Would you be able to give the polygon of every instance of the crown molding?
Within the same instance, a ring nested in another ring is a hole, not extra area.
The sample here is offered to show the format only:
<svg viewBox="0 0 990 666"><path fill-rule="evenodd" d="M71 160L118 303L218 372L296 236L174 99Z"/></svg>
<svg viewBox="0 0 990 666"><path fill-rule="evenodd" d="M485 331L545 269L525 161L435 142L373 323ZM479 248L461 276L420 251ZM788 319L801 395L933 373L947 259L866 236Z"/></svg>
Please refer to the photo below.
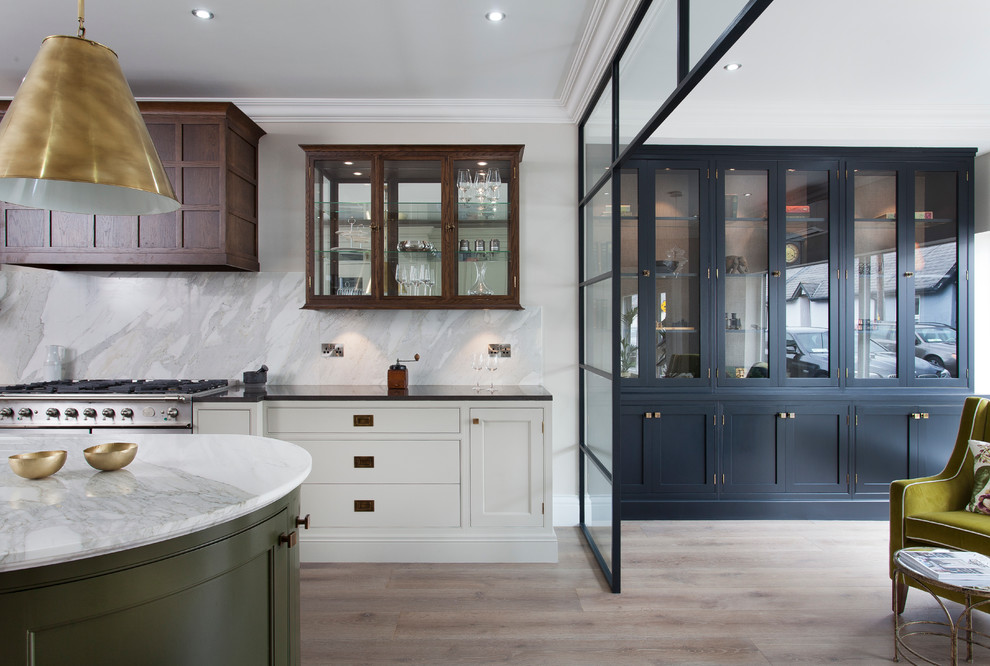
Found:
<svg viewBox="0 0 990 666"><path fill-rule="evenodd" d="M561 104L566 108L571 121L577 123L591 100L593 94L611 62L642 0L596 0L584 33L581 39L574 59L562 85Z"/></svg>
<svg viewBox="0 0 990 666"><path fill-rule="evenodd" d="M306 98L236 98L223 100L199 100L233 102L255 122L280 123L300 122L429 123L572 123L571 118L559 100L501 99L328 99ZM189 99L151 98L141 98L142 101L189 101Z"/></svg>

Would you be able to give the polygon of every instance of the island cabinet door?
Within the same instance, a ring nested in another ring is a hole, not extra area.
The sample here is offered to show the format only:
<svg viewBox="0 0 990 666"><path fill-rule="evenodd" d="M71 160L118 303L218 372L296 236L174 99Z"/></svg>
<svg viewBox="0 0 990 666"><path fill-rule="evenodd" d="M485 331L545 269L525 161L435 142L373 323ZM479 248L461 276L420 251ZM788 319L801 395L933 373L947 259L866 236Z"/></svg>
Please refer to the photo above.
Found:
<svg viewBox="0 0 990 666"><path fill-rule="evenodd" d="M289 536L294 515L284 505L281 511L226 537L203 538L193 535L140 549L150 557L136 562L132 550L100 557L108 564L96 572L89 560L63 565L55 580L42 584L32 580L29 572L10 572L0 577L0 663L11 666L140 664L144 666L187 664L229 664L248 665L298 664L298 546L279 541L281 535ZM16 585L16 576L26 577L27 585Z"/></svg>
<svg viewBox="0 0 990 666"><path fill-rule="evenodd" d="M476 527L526 526L543 527L545 522L545 468L544 409L510 408L471 408L470 413L471 526Z"/></svg>

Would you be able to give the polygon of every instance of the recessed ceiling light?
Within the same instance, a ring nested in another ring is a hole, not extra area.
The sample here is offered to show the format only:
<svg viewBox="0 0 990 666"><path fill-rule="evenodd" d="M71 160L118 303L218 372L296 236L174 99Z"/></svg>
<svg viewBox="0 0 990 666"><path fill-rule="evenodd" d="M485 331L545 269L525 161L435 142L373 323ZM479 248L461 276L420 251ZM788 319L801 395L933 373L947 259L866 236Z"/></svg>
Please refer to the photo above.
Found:
<svg viewBox="0 0 990 666"><path fill-rule="evenodd" d="M353 165L353 162L351 161L346 161L345 160L344 165L349 165L347 166Z"/></svg>
<svg viewBox="0 0 990 666"><path fill-rule="evenodd" d="M485 15L486 19L492 22L498 22L503 20L506 18L506 14L498 10L489 12Z"/></svg>
<svg viewBox="0 0 990 666"><path fill-rule="evenodd" d="M727 71L736 71L742 67L742 63L727 63L723 68Z"/></svg>
<svg viewBox="0 0 990 666"><path fill-rule="evenodd" d="M485 161L480 161L476 164L479 166L487 166L488 163Z"/></svg>
<svg viewBox="0 0 990 666"><path fill-rule="evenodd" d="M363 172L358 171L355 171L353 175L358 176L364 175L361 173Z"/></svg>
<svg viewBox="0 0 990 666"><path fill-rule="evenodd" d="M204 9L195 9L191 11L195 17L206 20L213 19L215 15L211 11Z"/></svg>

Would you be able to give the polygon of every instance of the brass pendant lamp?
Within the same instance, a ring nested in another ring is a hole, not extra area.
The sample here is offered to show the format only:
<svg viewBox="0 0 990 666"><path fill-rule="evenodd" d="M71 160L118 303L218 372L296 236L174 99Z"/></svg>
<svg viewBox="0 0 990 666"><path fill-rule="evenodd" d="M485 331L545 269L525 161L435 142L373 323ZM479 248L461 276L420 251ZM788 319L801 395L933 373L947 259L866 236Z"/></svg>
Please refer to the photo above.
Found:
<svg viewBox="0 0 990 666"><path fill-rule="evenodd" d="M91 214L120 215L158 214L177 210L180 206L119 64L116 54L105 46L84 38L84 0L78 0L79 36L47 36L0 124L0 200L37 208Z"/></svg>

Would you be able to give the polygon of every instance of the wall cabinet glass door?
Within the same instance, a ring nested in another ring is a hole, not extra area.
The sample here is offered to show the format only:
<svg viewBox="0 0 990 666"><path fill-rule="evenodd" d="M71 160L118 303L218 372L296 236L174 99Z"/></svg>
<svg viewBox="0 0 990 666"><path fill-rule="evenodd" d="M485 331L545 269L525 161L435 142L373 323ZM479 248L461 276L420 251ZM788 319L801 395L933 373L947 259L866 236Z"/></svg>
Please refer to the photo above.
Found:
<svg viewBox="0 0 990 666"><path fill-rule="evenodd" d="M851 315L849 332L852 360L849 383L887 385L966 384L966 372L960 358L965 355L965 331L960 332L960 303L966 300L960 288L960 209L968 205L961 181L964 173L955 168L917 170L897 165L854 164L849 171L852 226L849 296Z"/></svg>
<svg viewBox="0 0 990 666"><path fill-rule="evenodd" d="M619 176L624 201L634 202L620 210L622 283L620 358L622 362L622 376L630 384L641 382L665 385L690 384L709 379L708 349L702 337L709 320L704 308L708 287L708 253L703 246L709 235L707 211L707 165L679 163L677 169L658 162L634 163L635 168L624 169Z"/></svg>
<svg viewBox="0 0 990 666"><path fill-rule="evenodd" d="M307 308L519 308L518 168L523 146L302 146L307 156Z"/></svg>

